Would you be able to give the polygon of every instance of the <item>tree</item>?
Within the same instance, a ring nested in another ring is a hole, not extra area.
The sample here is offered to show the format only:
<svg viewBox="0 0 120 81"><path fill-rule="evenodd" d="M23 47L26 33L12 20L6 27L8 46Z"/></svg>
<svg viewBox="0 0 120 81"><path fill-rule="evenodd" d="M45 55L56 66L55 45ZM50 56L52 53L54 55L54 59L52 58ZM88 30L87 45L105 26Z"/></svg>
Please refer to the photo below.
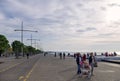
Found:
<svg viewBox="0 0 120 81"><path fill-rule="evenodd" d="M26 46L25 44L24 49L24 53L27 53L25 54L30 53L28 54L33 55L41 53L42 51L31 46Z"/></svg>
<svg viewBox="0 0 120 81"><path fill-rule="evenodd" d="M23 51L26 55L28 52L28 48L27 47L29 46L24 45Z"/></svg>
<svg viewBox="0 0 120 81"><path fill-rule="evenodd" d="M5 36L4 35L0 35L0 56L1 58L1 54L7 50L8 50L9 46L10 48L9 42Z"/></svg>
<svg viewBox="0 0 120 81"><path fill-rule="evenodd" d="M36 54L42 53L42 50L36 49Z"/></svg>
<svg viewBox="0 0 120 81"><path fill-rule="evenodd" d="M22 51L22 48L24 48L24 44L19 41L15 40L16 41L12 42L12 48L15 54L15 55L17 59L19 55Z"/></svg>
<svg viewBox="0 0 120 81"><path fill-rule="evenodd" d="M31 46L27 46L28 51L30 54L34 54L36 49L35 48Z"/></svg>

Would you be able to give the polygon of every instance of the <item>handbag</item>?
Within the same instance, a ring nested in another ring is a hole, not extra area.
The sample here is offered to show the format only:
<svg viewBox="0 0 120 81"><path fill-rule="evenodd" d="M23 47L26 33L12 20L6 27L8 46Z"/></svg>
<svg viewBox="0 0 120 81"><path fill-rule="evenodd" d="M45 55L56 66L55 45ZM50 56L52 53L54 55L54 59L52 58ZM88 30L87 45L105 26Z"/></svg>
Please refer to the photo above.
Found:
<svg viewBox="0 0 120 81"><path fill-rule="evenodd" d="M94 64L94 67L98 67L98 65L96 61Z"/></svg>

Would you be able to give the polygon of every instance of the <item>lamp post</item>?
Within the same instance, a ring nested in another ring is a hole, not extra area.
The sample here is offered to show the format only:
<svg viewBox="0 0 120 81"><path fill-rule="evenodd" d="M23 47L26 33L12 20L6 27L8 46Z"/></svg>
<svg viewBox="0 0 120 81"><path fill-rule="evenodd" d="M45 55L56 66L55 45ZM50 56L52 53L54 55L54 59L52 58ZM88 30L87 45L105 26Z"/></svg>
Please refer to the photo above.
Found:
<svg viewBox="0 0 120 81"><path fill-rule="evenodd" d="M31 33L31 38L26 40L30 40L31 42L31 47L32 45L32 40L33 42L32 35Z"/></svg>
<svg viewBox="0 0 120 81"><path fill-rule="evenodd" d="M32 45L33 44L35 44L35 48L37 47L36 43L37 44L36 41L40 41L40 39L34 39L30 38L32 39L28 39L26 40L31 40L31 47ZM33 39L35 42L35 43L32 43Z"/></svg>
<svg viewBox="0 0 120 81"><path fill-rule="evenodd" d="M23 20L21 24L21 29L17 29L13 31L21 31L21 43L25 44L23 42L23 32L37 32L39 31L28 30L24 30L23 25ZM21 47L21 52L24 58L23 50L23 47Z"/></svg>

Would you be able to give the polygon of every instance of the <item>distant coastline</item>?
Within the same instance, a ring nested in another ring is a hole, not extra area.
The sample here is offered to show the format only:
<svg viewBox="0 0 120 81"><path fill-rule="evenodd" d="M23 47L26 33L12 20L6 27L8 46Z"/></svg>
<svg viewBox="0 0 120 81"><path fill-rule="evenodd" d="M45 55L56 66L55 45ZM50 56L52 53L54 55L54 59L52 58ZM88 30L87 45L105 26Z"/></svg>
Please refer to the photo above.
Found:
<svg viewBox="0 0 120 81"><path fill-rule="evenodd" d="M72 55L77 52L73 52L63 51L45 51L48 52L51 54L54 54L54 52L58 53L62 52L63 53L64 52L66 54L70 53ZM105 52L112 53L116 52L118 56L119 55L120 57L120 50L119 52L115 51L111 52L107 51ZM104 52L97 52L96 51L97 55L101 55L101 53L106 53ZM91 52L79 52L82 54L86 54ZM93 53L95 53L94 51Z"/></svg>

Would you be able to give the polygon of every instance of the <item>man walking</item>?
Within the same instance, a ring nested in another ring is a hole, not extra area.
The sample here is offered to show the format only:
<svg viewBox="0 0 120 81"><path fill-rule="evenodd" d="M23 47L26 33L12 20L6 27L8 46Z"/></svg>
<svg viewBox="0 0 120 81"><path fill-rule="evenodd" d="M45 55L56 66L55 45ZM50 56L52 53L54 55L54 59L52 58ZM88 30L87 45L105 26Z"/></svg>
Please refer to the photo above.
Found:
<svg viewBox="0 0 120 81"><path fill-rule="evenodd" d="M77 55L76 59L77 67L77 74L80 74L81 73L80 64L81 60L81 56L80 53L75 54Z"/></svg>
<svg viewBox="0 0 120 81"><path fill-rule="evenodd" d="M92 52L91 54L90 52L89 63L91 67L91 75L93 75L94 67L94 66L96 59L95 61L95 57Z"/></svg>

